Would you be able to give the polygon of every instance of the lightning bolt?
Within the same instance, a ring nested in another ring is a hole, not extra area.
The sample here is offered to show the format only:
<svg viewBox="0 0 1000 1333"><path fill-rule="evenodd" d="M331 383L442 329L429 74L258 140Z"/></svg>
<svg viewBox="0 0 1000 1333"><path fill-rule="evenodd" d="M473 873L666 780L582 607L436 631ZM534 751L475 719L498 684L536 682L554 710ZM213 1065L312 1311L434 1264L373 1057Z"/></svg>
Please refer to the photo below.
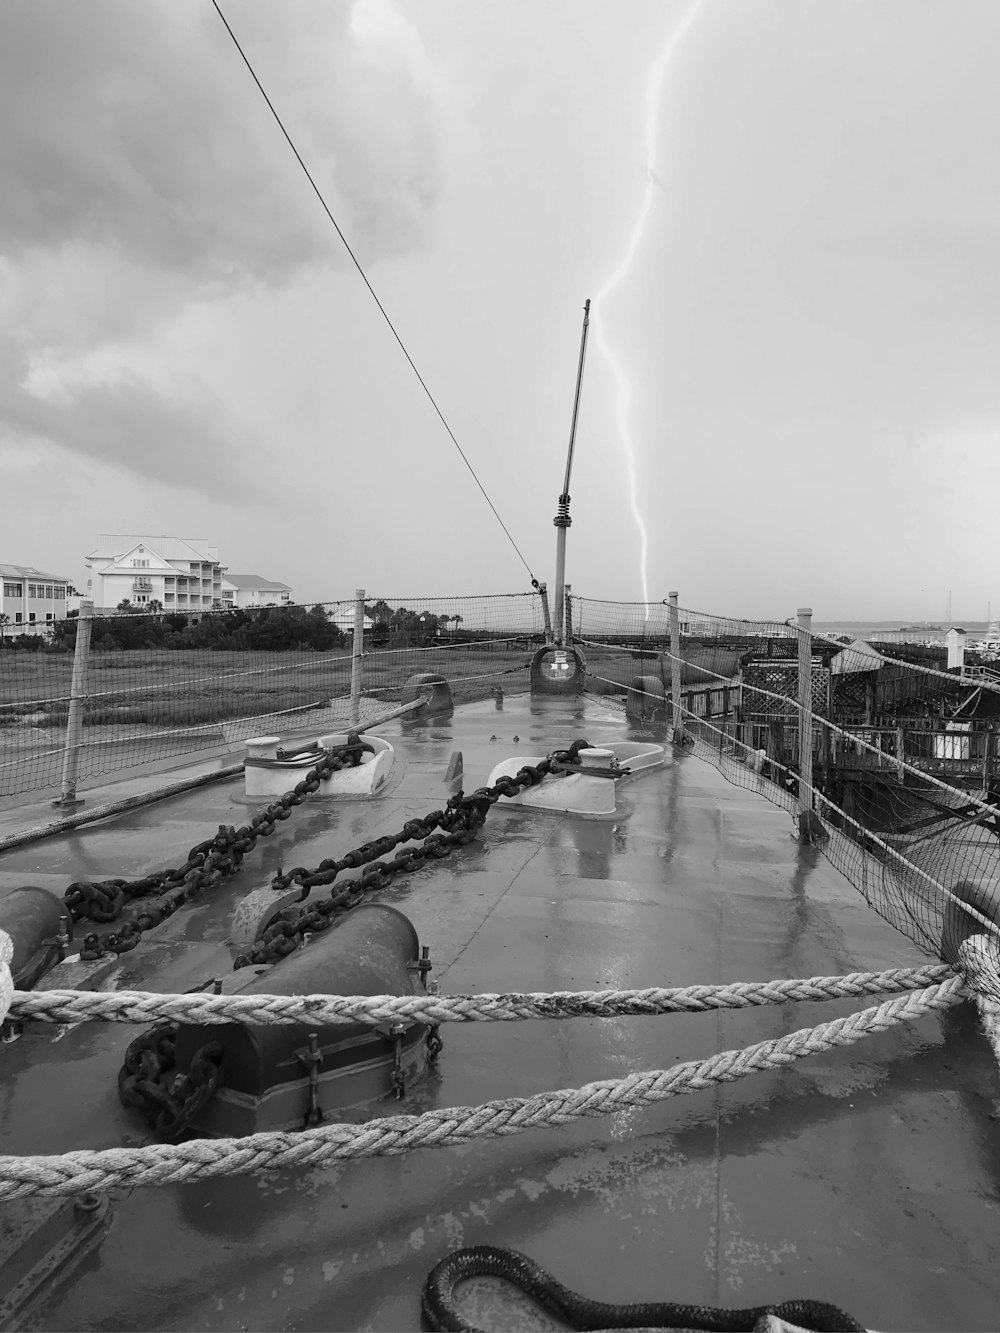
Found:
<svg viewBox="0 0 1000 1333"><path fill-rule="evenodd" d="M596 311L601 312L605 301L628 275L643 238L653 202L653 191L658 182L655 176L657 114L663 82L668 68L703 7L704 0L697 0L667 38L649 73L646 89L645 144L645 172L647 180L640 209L622 258L599 291L595 300ZM604 334L600 319L595 322L594 335L597 348L608 362L616 387L616 418L626 465L630 506L640 537L640 572L644 602L649 603L647 571L648 541L647 529L638 503L637 488L636 453L629 427L630 381Z"/></svg>

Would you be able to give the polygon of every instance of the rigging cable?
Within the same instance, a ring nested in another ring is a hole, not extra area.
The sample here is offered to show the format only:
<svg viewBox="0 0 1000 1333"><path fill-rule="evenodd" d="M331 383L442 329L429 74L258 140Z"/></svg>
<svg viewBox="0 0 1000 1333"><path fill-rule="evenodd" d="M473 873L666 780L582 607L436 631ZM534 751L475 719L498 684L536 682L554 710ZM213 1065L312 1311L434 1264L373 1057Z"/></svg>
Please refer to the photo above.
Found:
<svg viewBox="0 0 1000 1333"><path fill-rule="evenodd" d="M534 577L532 571L478 477L439 406L417 367L351 247L262 84L241 45L216 0L210 0L260 92L326 214L433 408L530 577L533 586L538 587L538 582Z"/></svg>

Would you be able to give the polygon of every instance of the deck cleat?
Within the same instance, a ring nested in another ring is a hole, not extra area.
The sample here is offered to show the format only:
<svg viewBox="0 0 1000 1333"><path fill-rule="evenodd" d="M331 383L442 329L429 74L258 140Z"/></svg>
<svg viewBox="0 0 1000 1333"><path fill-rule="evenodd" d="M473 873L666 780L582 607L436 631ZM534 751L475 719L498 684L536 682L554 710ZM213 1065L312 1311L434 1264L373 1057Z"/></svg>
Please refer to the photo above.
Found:
<svg viewBox="0 0 1000 1333"><path fill-rule="evenodd" d="M356 742L363 747L356 763L346 765L320 779L316 797L371 797L384 789L397 763L397 757L392 744L377 736L359 738L348 733L332 733L292 746L282 746L280 736L265 736L248 739L244 775L246 798L277 798L296 786L324 757Z"/></svg>
<svg viewBox="0 0 1000 1333"><path fill-rule="evenodd" d="M616 812L616 789L618 781L667 764L666 747L646 742L614 742L602 747L592 747L578 751L577 762L556 763L556 771L547 775L538 783L505 800L508 804L594 817L613 816ZM517 756L503 761L492 769L487 785L491 787L502 777L514 777L524 766L538 766L546 756Z"/></svg>

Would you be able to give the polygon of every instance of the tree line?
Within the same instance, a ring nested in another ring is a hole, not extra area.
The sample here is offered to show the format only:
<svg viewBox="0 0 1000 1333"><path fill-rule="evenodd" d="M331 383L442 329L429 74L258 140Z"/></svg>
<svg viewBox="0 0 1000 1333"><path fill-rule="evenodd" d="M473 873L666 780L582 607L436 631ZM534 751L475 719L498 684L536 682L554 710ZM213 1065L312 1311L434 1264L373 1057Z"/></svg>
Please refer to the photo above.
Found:
<svg viewBox="0 0 1000 1333"><path fill-rule="evenodd" d="M113 614L92 617L91 646L103 650L126 650L151 648L235 651L338 650L351 642L352 636L333 622L322 603L308 607L298 605L192 613L164 611L156 601L141 609L124 600ZM365 606L365 642L372 647L430 646L447 633L449 640L461 635L462 616L416 611L380 600ZM72 611L66 619L46 625L47 634L15 632L7 617L0 613L0 647L30 651L71 651L75 646L78 620Z"/></svg>

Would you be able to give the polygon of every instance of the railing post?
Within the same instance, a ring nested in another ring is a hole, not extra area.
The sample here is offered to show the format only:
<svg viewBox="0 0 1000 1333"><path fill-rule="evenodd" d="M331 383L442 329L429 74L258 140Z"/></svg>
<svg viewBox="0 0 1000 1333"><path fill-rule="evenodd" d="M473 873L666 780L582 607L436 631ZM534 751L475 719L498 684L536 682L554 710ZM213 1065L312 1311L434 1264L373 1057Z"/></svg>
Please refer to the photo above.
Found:
<svg viewBox="0 0 1000 1333"><path fill-rule="evenodd" d="M572 610L572 603L571 584L565 584L565 633L564 642L568 645L572 645L573 639Z"/></svg>
<svg viewBox="0 0 1000 1333"><path fill-rule="evenodd" d="M93 600L84 600L80 603L70 693L70 697L60 797L52 803L54 807L68 807L80 804L84 801L76 795L83 721L83 707L87 694L87 678L93 614Z"/></svg>
<svg viewBox="0 0 1000 1333"><path fill-rule="evenodd" d="M360 701L362 681L362 669L365 589L356 589L352 657L350 716L350 722L355 725L360 721Z"/></svg>
<svg viewBox="0 0 1000 1333"><path fill-rule="evenodd" d="M808 843L825 836L825 831L813 808L813 741L811 608L798 608L798 698L799 720L799 836L801 841Z"/></svg>
<svg viewBox="0 0 1000 1333"><path fill-rule="evenodd" d="M678 598L678 592L674 591L668 593L669 607L669 623L671 666L672 740L676 743L682 743L684 739L684 732L681 713L681 684L682 668Z"/></svg>
<svg viewBox="0 0 1000 1333"><path fill-rule="evenodd" d="M991 787L994 749L994 730L992 725L988 725L986 730L983 760L983 793L988 793Z"/></svg>

